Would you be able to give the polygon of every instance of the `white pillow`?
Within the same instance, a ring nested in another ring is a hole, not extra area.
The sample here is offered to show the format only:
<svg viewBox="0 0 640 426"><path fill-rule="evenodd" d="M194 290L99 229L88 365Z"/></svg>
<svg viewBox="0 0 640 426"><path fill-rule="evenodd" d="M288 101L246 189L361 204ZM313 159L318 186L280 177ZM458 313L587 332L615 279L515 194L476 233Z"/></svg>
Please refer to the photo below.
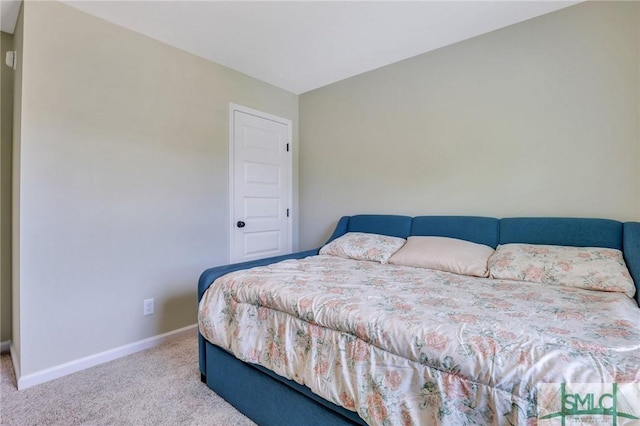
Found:
<svg viewBox="0 0 640 426"><path fill-rule="evenodd" d="M627 268L621 250L603 248L521 244L507 244L499 246L489 261L490 276L494 278L550 284L613 292L621 292L632 298L635 293L635 286Z"/></svg>
<svg viewBox="0 0 640 426"><path fill-rule="evenodd" d="M377 261L383 264L387 263L390 257L405 244L406 240L402 238L369 233L351 232L345 234L322 247L319 254L324 255L330 255L359 260Z"/></svg>
<svg viewBox="0 0 640 426"><path fill-rule="evenodd" d="M487 263L490 256L494 253L494 249L488 246L454 238L426 236L410 236L404 246L390 258L389 263L394 264L439 270L464 275L487 277L488 273Z"/></svg>

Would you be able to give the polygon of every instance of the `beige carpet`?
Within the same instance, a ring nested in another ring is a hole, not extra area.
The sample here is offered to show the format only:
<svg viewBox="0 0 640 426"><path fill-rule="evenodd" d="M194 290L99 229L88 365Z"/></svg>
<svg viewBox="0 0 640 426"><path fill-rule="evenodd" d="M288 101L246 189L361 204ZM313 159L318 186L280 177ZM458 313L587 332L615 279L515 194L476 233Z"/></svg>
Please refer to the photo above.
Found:
<svg viewBox="0 0 640 426"><path fill-rule="evenodd" d="M59 425L63 426L80 425L236 425L241 426L254 424L199 381L197 341L195 331L193 336L183 337L161 346L104 364L46 383L18 392L10 356L2 354L1 361L0 425Z"/></svg>

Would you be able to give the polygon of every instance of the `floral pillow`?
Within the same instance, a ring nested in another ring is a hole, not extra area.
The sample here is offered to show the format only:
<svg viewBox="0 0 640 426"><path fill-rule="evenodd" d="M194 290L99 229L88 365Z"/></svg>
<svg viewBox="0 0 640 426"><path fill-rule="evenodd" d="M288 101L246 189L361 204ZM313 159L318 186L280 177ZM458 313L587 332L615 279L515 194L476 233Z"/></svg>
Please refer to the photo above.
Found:
<svg viewBox="0 0 640 426"><path fill-rule="evenodd" d="M363 260L374 261L386 264L391 256L405 244L406 240L401 238L369 233L350 232L332 241L321 248L319 254L331 255L358 260Z"/></svg>
<svg viewBox="0 0 640 426"><path fill-rule="evenodd" d="M427 236L410 236L404 246L390 258L389 263L393 264L446 271L462 275L485 277L489 276L487 265L489 257L494 253L494 249L488 246L454 238Z"/></svg>
<svg viewBox="0 0 640 426"><path fill-rule="evenodd" d="M620 292L632 298L636 291L634 283L627 268L620 250L604 248L588 247L579 247L521 244L506 244L498 247L488 263L491 278L515 280L575 287L593 290Z"/></svg>

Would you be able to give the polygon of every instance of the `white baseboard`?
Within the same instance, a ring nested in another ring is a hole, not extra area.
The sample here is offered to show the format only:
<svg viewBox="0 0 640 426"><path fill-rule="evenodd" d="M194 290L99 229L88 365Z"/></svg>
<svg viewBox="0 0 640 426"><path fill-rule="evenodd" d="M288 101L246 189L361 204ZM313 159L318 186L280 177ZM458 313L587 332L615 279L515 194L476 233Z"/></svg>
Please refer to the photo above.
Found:
<svg viewBox="0 0 640 426"><path fill-rule="evenodd" d="M14 370L14 374L16 378L20 376L20 365L15 348L14 347L13 342L11 342L10 345L10 352L12 363Z"/></svg>
<svg viewBox="0 0 640 426"><path fill-rule="evenodd" d="M197 324L193 324L176 330L152 337L79 359L43 370L23 376L19 376L16 370L17 385L20 390L65 376L100 364L142 351L159 345L194 332L197 328Z"/></svg>
<svg viewBox="0 0 640 426"><path fill-rule="evenodd" d="M1 342L0 343L0 353L5 353L10 351L10 349L11 341L9 340Z"/></svg>

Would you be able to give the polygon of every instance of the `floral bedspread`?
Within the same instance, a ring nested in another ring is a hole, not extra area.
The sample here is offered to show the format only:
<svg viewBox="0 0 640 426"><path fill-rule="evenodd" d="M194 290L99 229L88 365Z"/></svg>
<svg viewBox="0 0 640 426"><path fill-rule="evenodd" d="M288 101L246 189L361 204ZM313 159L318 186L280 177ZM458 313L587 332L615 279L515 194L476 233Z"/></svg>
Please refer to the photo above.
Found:
<svg viewBox="0 0 640 426"><path fill-rule="evenodd" d="M206 292L199 306L199 330L208 341L230 351L243 361L258 364L310 388L315 394L357 413L370 425L536 424L536 383L587 382L640 382L640 311L634 300L622 294L530 283L469 277L436 271L321 255L299 260L290 260L263 267L230 273L216 280Z"/></svg>

